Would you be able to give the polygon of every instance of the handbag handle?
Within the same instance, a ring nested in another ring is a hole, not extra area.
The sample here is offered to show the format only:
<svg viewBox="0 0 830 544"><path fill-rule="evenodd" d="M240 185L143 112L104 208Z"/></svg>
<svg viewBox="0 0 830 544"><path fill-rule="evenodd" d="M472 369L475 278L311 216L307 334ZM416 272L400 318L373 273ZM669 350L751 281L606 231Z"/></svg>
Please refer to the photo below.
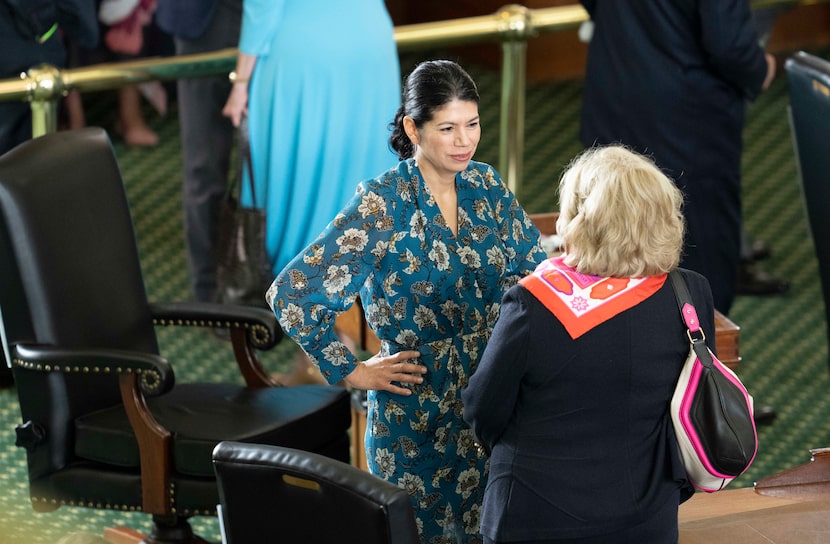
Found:
<svg viewBox="0 0 830 544"><path fill-rule="evenodd" d="M668 273L674 291L677 304L681 314L682 319L687 328L687 336L691 345L695 351L699 359L704 366L713 366L712 357L707 347L705 334L700 325L696 310L691 300L691 296L685 280L677 268Z"/></svg>
<svg viewBox="0 0 830 544"><path fill-rule="evenodd" d="M247 115L242 115L239 126L237 130L239 159L241 164L239 174L228 185L226 193L226 198L237 193L237 185L244 176L243 167L248 173L248 183L252 198L252 208L259 209L257 202L251 156L248 123L248 119Z"/></svg>

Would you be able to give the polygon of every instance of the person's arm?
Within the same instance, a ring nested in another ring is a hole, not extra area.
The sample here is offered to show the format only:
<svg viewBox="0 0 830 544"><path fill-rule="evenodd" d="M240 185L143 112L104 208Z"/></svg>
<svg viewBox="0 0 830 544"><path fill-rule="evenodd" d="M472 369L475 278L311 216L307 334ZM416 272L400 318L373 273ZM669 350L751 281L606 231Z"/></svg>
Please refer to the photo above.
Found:
<svg viewBox="0 0 830 544"><path fill-rule="evenodd" d="M230 118L234 126L238 127L243 116L247 116L248 110L248 100L249 96L248 91L249 85L257 60L256 56L239 52L237 58L236 66L230 77L232 86L228 99L222 111L223 115Z"/></svg>
<svg viewBox="0 0 830 544"><path fill-rule="evenodd" d="M758 41L757 32L752 20L749 2L745 0L701 0L699 4L699 13L701 25L701 37L704 48L708 54L708 59L714 69L720 77L742 91L746 99L754 99L771 81L774 74L774 65L764 53Z"/></svg>
<svg viewBox="0 0 830 544"><path fill-rule="evenodd" d="M272 54L270 50L274 35L279 31L279 27L283 22L283 11L287 0L244 0L242 21L239 45L239 50L246 54L262 57Z"/></svg>
<svg viewBox="0 0 830 544"><path fill-rule="evenodd" d="M235 126L239 126L242 116L248 113L249 89L250 81L254 74L254 69L258 58L266 56L271 53L270 49L274 34L279 31L279 26L282 21L282 12L285 5L285 0L243 0L243 12L236 67L232 73L232 87L227 101L222 111L223 115L229 117Z"/></svg>
<svg viewBox="0 0 830 544"><path fill-rule="evenodd" d="M504 432L514 411L523 377L528 364L527 358L530 323L527 317L527 309L520 297L524 287L517 286L508 291L503 300L498 320L478 366L470 378L467 386L462 390L463 412L464 418L471 427L478 441L490 452Z"/></svg>
<svg viewBox="0 0 830 544"><path fill-rule="evenodd" d="M58 0L57 4L60 20L60 27L75 44L84 49L94 49L99 43L100 37L96 3L88 0Z"/></svg>
<svg viewBox="0 0 830 544"><path fill-rule="evenodd" d="M398 229L391 227L402 212L393 210L394 182L384 176L375 182L362 183L355 195L318 238L288 264L277 276L267 294L268 301L286 334L302 347L330 384L345 380L349 385L362 389L385 390L408 396L412 391L398 386L392 382L420 383L425 367L407 361L421 356L417 351L404 351L388 356L375 356L366 361L360 362L335 333L336 316L352 306L361 288L376 270Z"/></svg>

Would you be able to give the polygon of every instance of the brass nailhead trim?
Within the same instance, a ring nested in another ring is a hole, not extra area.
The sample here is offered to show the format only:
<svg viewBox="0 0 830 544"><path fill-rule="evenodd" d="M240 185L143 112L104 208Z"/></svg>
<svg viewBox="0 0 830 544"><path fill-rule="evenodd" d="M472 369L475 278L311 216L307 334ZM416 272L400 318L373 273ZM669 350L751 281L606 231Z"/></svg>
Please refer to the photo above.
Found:
<svg viewBox="0 0 830 544"><path fill-rule="evenodd" d="M98 367L100 366L85 366L81 367L77 366L72 367L68 366L53 365L46 363L36 363L15 358L13 364L24 369L49 372L78 373L87 373L91 372L108 374L114 371L110 366ZM127 374L137 373L139 376L145 390L150 391L156 390L161 384L161 377L158 371L151 369L146 370L129 367L115 367L115 373L120 374L126 373Z"/></svg>
<svg viewBox="0 0 830 544"><path fill-rule="evenodd" d="M138 512L142 512L142 506L121 504L121 505L103 504L99 502L86 501L82 499L74 500L61 500L45 497L30 497L31 502L49 504L62 506L81 507L122 511ZM205 516L213 516L217 515L216 509L207 509L203 510L195 509L187 509L180 511L175 506L175 485L171 483L170 489L171 509L171 513L184 515Z"/></svg>
<svg viewBox="0 0 830 544"><path fill-rule="evenodd" d="M83 507L98 509L102 509L139 512L143 509L139 506L129 505L116 505L97 503L90 501L84 501L83 499L73 500L63 500L59 501L45 497L30 497L31 502L36 503L45 503L62 506Z"/></svg>
<svg viewBox="0 0 830 544"><path fill-rule="evenodd" d="M270 339L270 334L268 328L260 324L253 324L227 321L199 320L185 320L179 319L175 321L157 318L153 320L154 325L161 326L191 326L210 327L214 328L219 327L223 328L240 327L247 329L251 332L252 339L255 345L266 345Z"/></svg>

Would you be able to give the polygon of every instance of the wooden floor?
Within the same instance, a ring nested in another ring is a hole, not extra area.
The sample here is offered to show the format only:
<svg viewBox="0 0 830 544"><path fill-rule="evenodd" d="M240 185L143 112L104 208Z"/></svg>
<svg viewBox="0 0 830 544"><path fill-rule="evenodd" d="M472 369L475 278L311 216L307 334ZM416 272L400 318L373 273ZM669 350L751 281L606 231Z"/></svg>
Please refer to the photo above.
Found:
<svg viewBox="0 0 830 544"><path fill-rule="evenodd" d="M830 500L801 502L793 500L759 495L751 488L741 488L709 494L698 493L680 507L679 516L680 544L825 544L830 542Z"/></svg>

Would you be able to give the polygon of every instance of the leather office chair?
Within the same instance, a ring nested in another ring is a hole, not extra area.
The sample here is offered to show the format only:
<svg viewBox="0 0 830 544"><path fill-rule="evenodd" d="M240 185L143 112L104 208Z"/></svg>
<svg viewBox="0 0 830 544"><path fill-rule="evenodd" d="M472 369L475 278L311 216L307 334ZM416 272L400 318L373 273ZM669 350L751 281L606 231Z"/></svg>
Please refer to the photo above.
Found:
<svg viewBox="0 0 830 544"><path fill-rule="evenodd" d="M828 147L830 140L830 62L804 52L799 52L784 62L790 90L790 121L808 221L817 257L828 325L830 328L830 153Z"/></svg>
<svg viewBox="0 0 830 544"><path fill-rule="evenodd" d="M127 199L111 144L103 129L91 128L57 133L28 141L0 157L0 304L4 348L12 363L23 423L17 427L17 445L26 449L31 502L36 511L52 511L63 505L141 511L153 515L153 530L146 542L198 542L187 520L192 515L215 515L219 500L211 454L221 440L286 445L347 461L349 457L350 398L344 388L329 386L275 387L256 357L256 349L270 349L283 337L274 317L267 309L191 303L152 304L147 301ZM167 325L229 328L234 352L245 383L177 383L170 363L160 356L154 327Z"/></svg>
<svg viewBox="0 0 830 544"><path fill-rule="evenodd" d="M226 544L258 544L264 535L274 534L281 544L329 544L335 542L358 542L362 544L417 544L419 540L410 498L406 490L348 464L311 453L289 448L231 442L221 442L214 451L213 458L221 503L221 517Z"/></svg>

